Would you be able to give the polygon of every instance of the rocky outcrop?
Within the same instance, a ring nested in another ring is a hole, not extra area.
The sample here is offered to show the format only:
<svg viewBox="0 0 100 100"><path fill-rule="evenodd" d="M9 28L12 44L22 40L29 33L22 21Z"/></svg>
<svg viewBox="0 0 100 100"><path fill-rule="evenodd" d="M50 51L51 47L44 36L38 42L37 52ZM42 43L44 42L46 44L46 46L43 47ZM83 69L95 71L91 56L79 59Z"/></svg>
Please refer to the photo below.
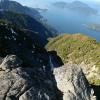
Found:
<svg viewBox="0 0 100 100"><path fill-rule="evenodd" d="M58 89L62 91L63 93L63 100L96 100L96 98L97 97L93 96L94 92L89 85L89 84L84 74L83 73L83 72L79 66L70 64L67 64L59 68L56 68L54 71L55 78L57 83Z"/></svg>
<svg viewBox="0 0 100 100"><path fill-rule="evenodd" d="M9 55L5 57L1 65L0 66L1 69L0 74L0 100L58 100L57 97L57 90L55 85L53 85L53 80L49 78L50 77L46 75L46 73L41 69L43 68L32 68L26 67L28 68L22 68L21 66L22 62L17 56L13 55Z"/></svg>
<svg viewBox="0 0 100 100"><path fill-rule="evenodd" d="M27 66L29 67L22 67L23 61L15 55L7 55L2 61L0 67L1 68L0 73L0 100L96 100L96 98L97 97L93 96L94 92L90 87L81 69L75 65L67 64L59 68L55 68L54 71L54 76L49 71L49 74L48 74L46 69L38 67L32 67L34 68ZM55 78L53 77L55 76ZM58 90L57 88L58 86ZM63 96L62 94L63 92Z"/></svg>

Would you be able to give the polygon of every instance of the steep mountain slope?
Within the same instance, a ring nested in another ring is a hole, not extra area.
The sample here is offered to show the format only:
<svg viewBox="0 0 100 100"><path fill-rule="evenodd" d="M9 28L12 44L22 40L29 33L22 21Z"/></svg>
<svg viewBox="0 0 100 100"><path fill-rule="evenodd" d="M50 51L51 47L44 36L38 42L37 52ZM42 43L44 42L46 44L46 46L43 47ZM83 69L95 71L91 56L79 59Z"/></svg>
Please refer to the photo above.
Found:
<svg viewBox="0 0 100 100"><path fill-rule="evenodd" d="M27 34L27 31L17 28L19 27L13 26L11 23L10 25L6 23L2 22L0 22L0 56L3 57L9 54L14 54L21 58L25 63L24 62L24 66L36 66L38 67L42 65L46 65L48 62L48 58L47 53L43 47L43 44L41 40L42 40L39 36L34 33L32 37L29 32Z"/></svg>
<svg viewBox="0 0 100 100"><path fill-rule="evenodd" d="M0 9L2 10L11 11L19 13L26 14L37 19L40 19L41 17L40 13L35 9L32 9L28 7L24 6L19 3L15 1L5 0L1 0L0 3Z"/></svg>
<svg viewBox="0 0 100 100"><path fill-rule="evenodd" d="M61 35L52 39L49 40L51 41L47 44L46 48L50 51L57 51L57 54L60 56L64 63L70 62L75 63L81 65L81 68L83 65L83 69L85 73L87 76L87 77L92 84L94 84L99 85L100 83L100 43L95 40L83 35L79 34L72 35L66 34L65 35Z"/></svg>
<svg viewBox="0 0 100 100"><path fill-rule="evenodd" d="M32 36L24 30L24 31L21 29L12 24L10 24L5 21L1 21L0 24L0 91L0 100L60 100L58 99L60 91L58 91L55 83L54 78L51 72L51 69L49 65L49 58L48 54L44 48L43 49L42 41L40 41L40 37L39 37L35 34Z"/></svg>
<svg viewBox="0 0 100 100"><path fill-rule="evenodd" d="M53 32L50 32L52 31L48 29L42 24L33 18L27 15L15 13L15 12L4 11L0 11L0 19L8 21L15 25L16 25L21 28L31 32L32 33L36 33L37 34L42 38L45 43L48 37L52 37L53 36Z"/></svg>

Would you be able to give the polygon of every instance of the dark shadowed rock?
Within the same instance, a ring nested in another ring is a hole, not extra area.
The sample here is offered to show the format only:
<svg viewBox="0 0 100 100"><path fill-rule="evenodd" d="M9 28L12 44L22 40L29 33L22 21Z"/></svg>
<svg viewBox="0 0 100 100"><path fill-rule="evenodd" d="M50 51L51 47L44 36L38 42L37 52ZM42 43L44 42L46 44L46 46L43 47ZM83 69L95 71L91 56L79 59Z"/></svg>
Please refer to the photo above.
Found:
<svg viewBox="0 0 100 100"><path fill-rule="evenodd" d="M93 96L94 92L89 85L82 71L77 65L67 64L59 68L54 69L54 73L56 81L56 82L51 74L47 76L45 72L42 68L24 68L17 66L22 64L22 62L17 56L13 55L10 55L5 57L1 65L0 65L3 70L0 71L0 100L96 100L96 98L97 97ZM59 96L61 96L61 93L63 93L63 99ZM57 87L55 86L57 81ZM9 68L9 71L5 71L8 70ZM60 91L58 91L59 88Z"/></svg>
<svg viewBox="0 0 100 100"><path fill-rule="evenodd" d="M22 64L22 62L18 57L14 55L9 55L11 56L6 56L3 61L1 65L0 65L3 70L0 71L0 100L60 100L56 98L58 97L57 92L58 91L55 84L54 85L54 81L50 77L46 75L44 71L43 72L42 68L22 68L18 66Z"/></svg>

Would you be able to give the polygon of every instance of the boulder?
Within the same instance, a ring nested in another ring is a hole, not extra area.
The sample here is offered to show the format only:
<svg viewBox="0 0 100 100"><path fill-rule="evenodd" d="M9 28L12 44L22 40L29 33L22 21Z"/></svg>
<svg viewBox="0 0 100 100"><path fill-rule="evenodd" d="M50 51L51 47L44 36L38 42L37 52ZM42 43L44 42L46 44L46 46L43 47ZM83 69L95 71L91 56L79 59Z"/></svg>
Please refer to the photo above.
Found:
<svg viewBox="0 0 100 100"><path fill-rule="evenodd" d="M54 73L57 84L58 89L62 91L63 93L63 100L96 100L96 97L92 95L94 94L93 88L92 90L82 70L79 66L71 64L67 64L59 68L55 68L54 71Z"/></svg>

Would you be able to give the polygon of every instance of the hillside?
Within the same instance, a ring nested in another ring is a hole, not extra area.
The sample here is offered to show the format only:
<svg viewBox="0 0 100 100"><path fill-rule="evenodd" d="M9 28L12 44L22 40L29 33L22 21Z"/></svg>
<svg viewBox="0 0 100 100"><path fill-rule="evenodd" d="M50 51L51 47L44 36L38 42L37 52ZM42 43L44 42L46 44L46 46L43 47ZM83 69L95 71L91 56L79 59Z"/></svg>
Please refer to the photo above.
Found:
<svg viewBox="0 0 100 100"><path fill-rule="evenodd" d="M48 29L42 24L35 19L27 15L23 14L15 13L16 12L4 11L0 11L0 18L1 20L5 20L12 23L12 24L16 25L21 28L31 32L31 33L35 33L41 37L44 41L45 42L46 42L48 37L52 37L54 34L55 33L51 32L52 31Z"/></svg>
<svg viewBox="0 0 100 100"><path fill-rule="evenodd" d="M57 37L50 39L49 43L47 44L46 49L49 51L57 51L57 53L61 58L64 63L66 63L70 62L78 64L82 66L83 66L83 68L87 76L87 77L92 84L100 84L100 43L95 40L83 35L79 34L70 35L68 34L64 34L66 35L61 35Z"/></svg>
<svg viewBox="0 0 100 100"><path fill-rule="evenodd" d="M15 1L7 0L1 0L0 3L0 9L3 10L15 12L28 15L34 18L39 19L41 18L41 15L40 14L36 9L25 6L24 6L19 3Z"/></svg>

